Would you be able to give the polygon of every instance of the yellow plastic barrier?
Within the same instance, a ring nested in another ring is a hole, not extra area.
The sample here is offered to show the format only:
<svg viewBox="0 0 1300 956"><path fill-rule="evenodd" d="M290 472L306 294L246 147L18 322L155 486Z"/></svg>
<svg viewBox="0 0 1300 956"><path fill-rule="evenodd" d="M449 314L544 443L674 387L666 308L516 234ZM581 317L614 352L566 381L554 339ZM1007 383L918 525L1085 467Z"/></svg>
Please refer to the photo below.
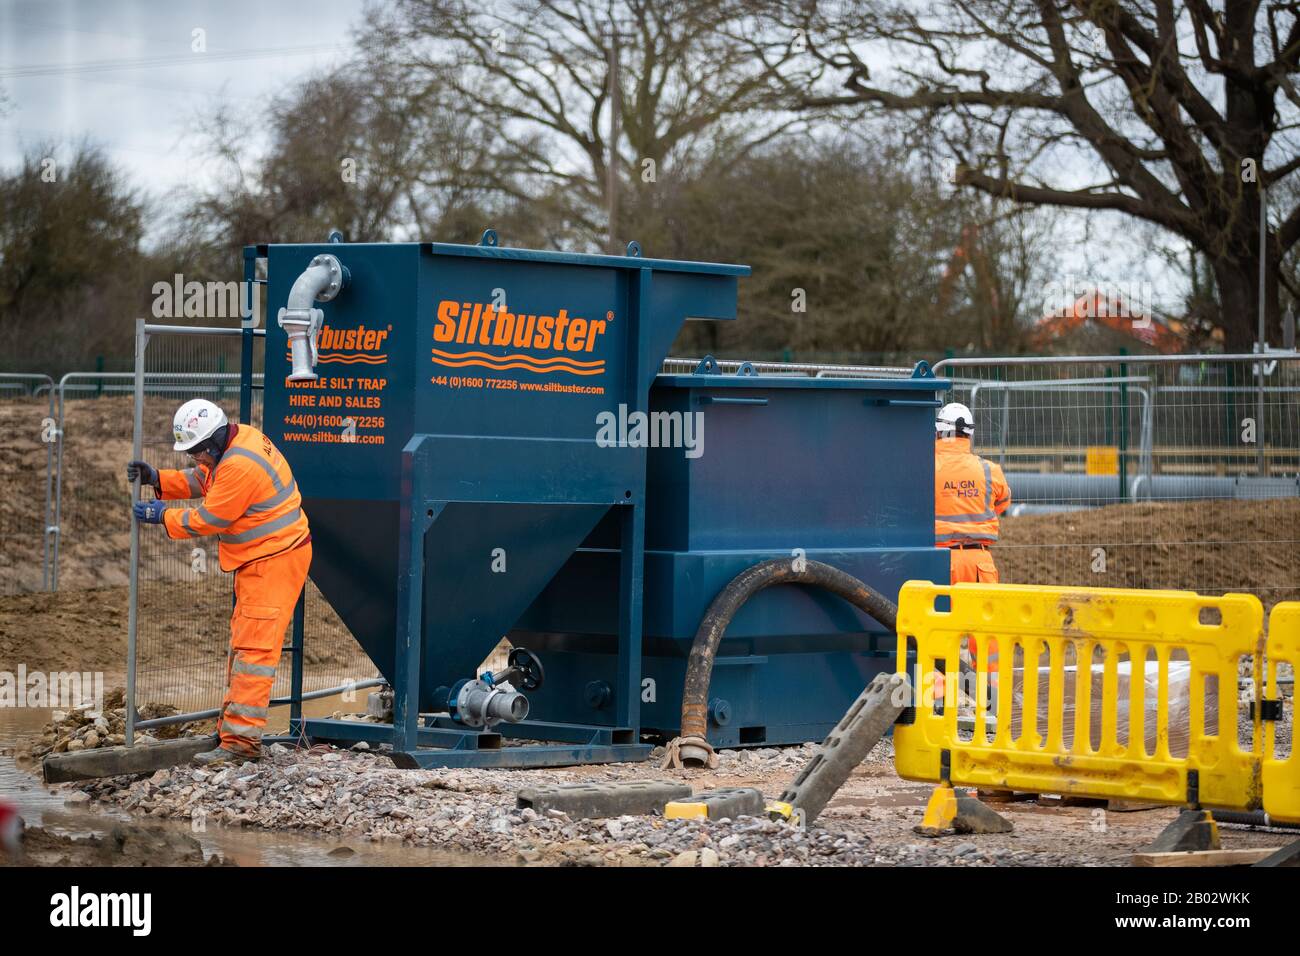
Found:
<svg viewBox="0 0 1300 956"><path fill-rule="evenodd" d="M1300 760L1294 739L1295 715L1293 697L1287 714L1281 713L1282 704L1278 684L1278 665L1284 662L1290 664L1292 677L1300 670L1300 601L1276 604L1270 614L1266 649L1267 667L1265 699L1277 702L1278 716L1289 720L1292 733L1289 755L1282 759L1277 758L1274 743L1275 721L1266 721L1264 725L1264 758L1262 770L1264 809L1273 818L1285 822L1300 823Z"/></svg>
<svg viewBox="0 0 1300 956"><path fill-rule="evenodd" d="M1275 816L1288 819L1300 806L1293 755L1289 761L1264 761L1272 751L1272 736L1262 737L1259 709L1254 716L1254 750L1245 752L1238 744L1237 684L1240 659L1250 658L1259 685L1264 609L1253 595L1200 596L1190 592L977 584L942 585L911 581L900 592L898 626L900 670L913 650L914 720L895 726L896 770L904 778L986 788L1240 809L1261 809L1270 784L1278 789ZM1277 637L1295 658L1300 617L1275 611ZM991 639L997 642L995 705L990 713L985 661ZM972 637L977 648L974 669L962 675L961 650ZM1178 727L1171 728L1171 674L1177 674ZM960 684L970 692L964 707ZM958 730L961 710L967 726Z"/></svg>

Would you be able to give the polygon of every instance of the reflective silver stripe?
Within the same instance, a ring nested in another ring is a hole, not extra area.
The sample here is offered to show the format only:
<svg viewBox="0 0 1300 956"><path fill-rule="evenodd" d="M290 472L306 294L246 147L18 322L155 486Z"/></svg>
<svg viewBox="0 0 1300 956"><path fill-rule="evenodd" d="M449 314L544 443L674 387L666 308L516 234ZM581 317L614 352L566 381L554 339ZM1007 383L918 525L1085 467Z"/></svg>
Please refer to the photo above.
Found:
<svg viewBox="0 0 1300 956"><path fill-rule="evenodd" d="M270 497L247 508L246 514L260 513L273 510L289 499L296 490L296 481L292 481L290 485Z"/></svg>
<svg viewBox="0 0 1300 956"><path fill-rule="evenodd" d="M269 711L268 707L262 707L243 704L236 702L231 702L226 705L226 714L255 719L258 718L267 719L269 715Z"/></svg>
<svg viewBox="0 0 1300 956"><path fill-rule="evenodd" d="M203 492L201 484L195 469L191 468L182 471L188 483L189 488L191 492L191 497L203 497Z"/></svg>
<svg viewBox="0 0 1300 956"><path fill-rule="evenodd" d="M942 521L954 523L968 523L989 520L997 517L996 513L992 511L978 513L971 513L956 515L936 515L936 521Z"/></svg>
<svg viewBox="0 0 1300 956"><path fill-rule="evenodd" d="M190 537L199 536L199 533L190 527L190 517L191 511L187 509L181 511L180 524L182 529Z"/></svg>
<svg viewBox="0 0 1300 956"><path fill-rule="evenodd" d="M984 458L979 459L982 466L985 484L985 505L984 509L986 513L992 513L992 500L991 471L989 462Z"/></svg>
<svg viewBox="0 0 1300 956"><path fill-rule="evenodd" d="M231 668L232 674L242 674L252 676L274 678L276 674L276 668L270 666L250 663L243 660L240 656L236 656Z"/></svg>
<svg viewBox="0 0 1300 956"><path fill-rule="evenodd" d="M936 535L936 543L954 542L985 543L995 542L998 538L998 534L996 532L989 534L982 533L970 534L953 533Z"/></svg>
<svg viewBox="0 0 1300 956"><path fill-rule="evenodd" d="M257 739L261 738L263 734L263 728L226 719L223 719L221 723L221 729L223 733L228 733L233 735ZM228 705L226 710L230 710L230 705Z"/></svg>
<svg viewBox="0 0 1300 956"><path fill-rule="evenodd" d="M235 534L225 534L219 535L219 539L222 543L231 544L240 544L255 540L294 524L301 516L301 508L295 508L294 510L257 526Z"/></svg>
<svg viewBox="0 0 1300 956"><path fill-rule="evenodd" d="M276 490L280 492L284 487L283 483L271 465L264 457L241 447L235 447L227 450L222 457L222 464L234 457L243 457L253 461L259 465L268 476Z"/></svg>
<svg viewBox="0 0 1300 956"><path fill-rule="evenodd" d="M197 509L200 518L207 523L218 528L223 528L228 526L233 522L230 520L222 519L216 516L207 509L204 505L200 504Z"/></svg>

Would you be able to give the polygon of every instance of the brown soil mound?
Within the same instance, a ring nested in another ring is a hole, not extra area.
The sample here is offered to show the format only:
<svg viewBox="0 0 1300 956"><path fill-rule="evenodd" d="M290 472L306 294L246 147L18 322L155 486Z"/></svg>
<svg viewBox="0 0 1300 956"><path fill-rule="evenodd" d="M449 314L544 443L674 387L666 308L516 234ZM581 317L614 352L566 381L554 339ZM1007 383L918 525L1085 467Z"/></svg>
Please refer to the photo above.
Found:
<svg viewBox="0 0 1300 956"><path fill-rule="evenodd" d="M1276 499L1252 501L1199 501L1118 505L1084 511L1004 519L995 555L1003 582L1015 583L1194 590L1204 594L1247 592L1257 594L1268 608L1275 602L1300 599L1300 499Z"/></svg>
<svg viewBox="0 0 1300 956"><path fill-rule="evenodd" d="M0 661L26 663L28 670L102 671L109 675L122 675L126 668L126 588L95 588L88 591L62 591L0 596ZM223 588L186 588L184 604L175 600L175 587L155 584L140 588L140 638L137 653L140 671L159 670L193 661L224 661L230 638L230 592ZM350 672L355 675L372 674L373 666L342 623L316 593L307 594L311 618L303 656L308 669Z"/></svg>
<svg viewBox="0 0 1300 956"><path fill-rule="evenodd" d="M133 398L129 395L115 394L97 398L68 398L64 410L61 508L59 514L59 586L85 588L127 584L129 571L130 494L124 470L132 450ZM43 534L49 446L43 439L49 408L44 400L24 399L0 401L0 434L6 436L0 446L0 594L41 588L45 543ZM144 432L154 439L145 441L143 456L158 467L185 467L185 456L173 452L167 439L177 400L167 396L150 396L145 403Z"/></svg>

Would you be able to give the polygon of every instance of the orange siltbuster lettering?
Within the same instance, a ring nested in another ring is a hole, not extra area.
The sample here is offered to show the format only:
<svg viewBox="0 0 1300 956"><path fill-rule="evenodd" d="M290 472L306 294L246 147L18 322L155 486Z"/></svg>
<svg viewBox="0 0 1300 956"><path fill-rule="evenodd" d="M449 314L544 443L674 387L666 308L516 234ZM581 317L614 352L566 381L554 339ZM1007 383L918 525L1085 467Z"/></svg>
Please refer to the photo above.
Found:
<svg viewBox="0 0 1300 956"><path fill-rule="evenodd" d="M439 344L431 349L432 363L448 368L480 367L497 371L520 370L546 375L599 376L605 372L605 359L578 357L592 353L607 331L613 314L608 312L602 321L572 315L563 307L554 315L510 311L494 304L441 300L436 307L433 340ZM483 350L489 347L515 350L497 354Z"/></svg>

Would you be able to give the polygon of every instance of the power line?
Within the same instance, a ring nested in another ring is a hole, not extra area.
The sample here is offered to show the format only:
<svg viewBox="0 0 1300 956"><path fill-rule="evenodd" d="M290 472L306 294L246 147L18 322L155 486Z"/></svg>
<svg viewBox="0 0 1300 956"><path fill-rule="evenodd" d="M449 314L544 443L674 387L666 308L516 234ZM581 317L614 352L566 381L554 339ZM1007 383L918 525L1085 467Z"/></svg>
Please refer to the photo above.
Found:
<svg viewBox="0 0 1300 956"><path fill-rule="evenodd" d="M0 70L0 79L80 74L115 71L162 68L163 67L305 55L329 52L340 52L342 48L335 44L310 45L198 53L194 52L148 57L141 57L111 60L85 61L78 63L48 63Z"/></svg>

